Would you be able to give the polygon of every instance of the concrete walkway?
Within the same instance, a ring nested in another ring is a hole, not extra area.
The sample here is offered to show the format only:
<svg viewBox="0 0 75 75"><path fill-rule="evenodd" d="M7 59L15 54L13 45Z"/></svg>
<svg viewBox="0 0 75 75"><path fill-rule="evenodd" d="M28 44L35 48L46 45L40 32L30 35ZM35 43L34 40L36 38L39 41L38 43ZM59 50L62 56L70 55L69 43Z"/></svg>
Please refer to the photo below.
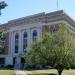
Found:
<svg viewBox="0 0 75 75"><path fill-rule="evenodd" d="M17 75L28 75L28 73L24 71L18 70L16 70L15 73Z"/></svg>

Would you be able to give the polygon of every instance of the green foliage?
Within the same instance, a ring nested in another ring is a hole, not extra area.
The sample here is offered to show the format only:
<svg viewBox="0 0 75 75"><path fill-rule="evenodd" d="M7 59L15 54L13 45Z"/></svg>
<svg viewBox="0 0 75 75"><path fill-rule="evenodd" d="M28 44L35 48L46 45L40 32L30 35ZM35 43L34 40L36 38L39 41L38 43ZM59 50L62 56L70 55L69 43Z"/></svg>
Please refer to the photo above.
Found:
<svg viewBox="0 0 75 75"><path fill-rule="evenodd" d="M0 16L1 14L1 9L3 9L8 5L3 1L1 2L0 3Z"/></svg>
<svg viewBox="0 0 75 75"><path fill-rule="evenodd" d="M1 2L0 3L0 9L2 9L6 7L8 5L3 1Z"/></svg>
<svg viewBox="0 0 75 75"><path fill-rule="evenodd" d="M26 61L28 64L35 65L48 65L52 66L52 67L57 69L60 74L63 70L63 69L67 69L71 67L71 63L73 63L75 61L74 56L74 54L73 53L75 48L73 44L74 44L73 41L73 39L71 39L71 36L68 32L68 27L65 25L60 25L60 27L58 31L54 33L45 33L43 37L41 37L43 38L33 43L30 49L27 53L26 57Z"/></svg>
<svg viewBox="0 0 75 75"><path fill-rule="evenodd" d="M51 44L50 46L52 40L49 38L51 38L53 37L48 35L50 34L45 34L45 38L43 35L43 39L40 40L33 43L32 46L27 55L27 59L26 57L27 61L27 63L29 63L33 65L39 64L44 65L42 64L47 64L48 62L47 58L48 59L49 58L49 54L50 52L49 48L51 48ZM50 40L47 39L48 37L49 39ZM47 35L49 36L46 36ZM49 61L49 63L50 63L50 62Z"/></svg>
<svg viewBox="0 0 75 75"><path fill-rule="evenodd" d="M0 31L0 54L4 53L3 52L2 40L2 31Z"/></svg>

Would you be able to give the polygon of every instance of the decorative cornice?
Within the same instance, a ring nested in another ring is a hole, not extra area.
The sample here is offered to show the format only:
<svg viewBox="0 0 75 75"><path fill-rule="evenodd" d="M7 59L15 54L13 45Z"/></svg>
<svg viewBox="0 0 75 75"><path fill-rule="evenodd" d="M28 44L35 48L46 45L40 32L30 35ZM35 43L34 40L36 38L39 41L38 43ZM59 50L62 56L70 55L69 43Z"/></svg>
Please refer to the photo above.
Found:
<svg viewBox="0 0 75 75"><path fill-rule="evenodd" d="M13 20L9 21L7 22L9 23L3 24L0 26L0 29L7 29L7 31L10 27L17 26L26 24L39 23L37 22L46 23L52 22L59 21L63 20L66 21L74 27L75 27L75 21L70 18L63 10L58 10L60 11L57 11L49 13L45 14L47 13L41 13L30 16L25 17Z"/></svg>

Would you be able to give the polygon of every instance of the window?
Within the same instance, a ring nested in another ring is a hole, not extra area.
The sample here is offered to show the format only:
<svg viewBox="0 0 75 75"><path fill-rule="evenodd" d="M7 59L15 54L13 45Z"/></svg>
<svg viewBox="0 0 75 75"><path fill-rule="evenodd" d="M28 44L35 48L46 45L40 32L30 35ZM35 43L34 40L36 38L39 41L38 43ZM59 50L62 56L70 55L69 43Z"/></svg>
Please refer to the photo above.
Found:
<svg viewBox="0 0 75 75"><path fill-rule="evenodd" d="M13 66L16 62L16 57L14 57L13 60Z"/></svg>
<svg viewBox="0 0 75 75"><path fill-rule="evenodd" d="M33 36L32 37L33 41L36 41L37 39L37 31L35 29L33 32Z"/></svg>
<svg viewBox="0 0 75 75"><path fill-rule="evenodd" d="M27 44L27 32L24 32L23 37L23 51L26 52Z"/></svg>
<svg viewBox="0 0 75 75"><path fill-rule="evenodd" d="M5 64L5 58L0 58L0 64Z"/></svg>
<svg viewBox="0 0 75 75"><path fill-rule="evenodd" d="M1 38L3 44L4 43L5 43L6 38L4 36Z"/></svg>
<svg viewBox="0 0 75 75"><path fill-rule="evenodd" d="M59 26L57 25L51 25L50 28L50 32L54 32L58 30Z"/></svg>
<svg viewBox="0 0 75 75"><path fill-rule="evenodd" d="M15 53L18 53L19 45L19 37L18 32L15 36Z"/></svg>

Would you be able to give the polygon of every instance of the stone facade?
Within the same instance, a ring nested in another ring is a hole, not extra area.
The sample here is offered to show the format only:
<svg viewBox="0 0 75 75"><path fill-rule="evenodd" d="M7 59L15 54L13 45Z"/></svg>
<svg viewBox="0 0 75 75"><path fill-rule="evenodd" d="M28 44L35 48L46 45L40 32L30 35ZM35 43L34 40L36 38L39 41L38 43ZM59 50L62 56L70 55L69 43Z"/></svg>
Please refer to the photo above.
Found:
<svg viewBox="0 0 75 75"><path fill-rule="evenodd" d="M41 13L30 16L25 17L18 19L13 20L8 22L9 23L3 24L0 26L0 29L3 29L4 30L3 35L4 35L6 39L4 45L4 55L0 55L0 58L5 58L5 65L10 65L8 64L13 65L14 65L15 68L19 68L23 62L21 61L23 61L23 57L25 53L30 47L33 41L33 40L38 39L47 31L47 32L51 31L55 31L58 30L60 24L64 24L68 25L71 29L73 32L75 29L75 21L74 21L62 10L58 11L57 11L49 13L45 14L47 13ZM15 35L18 34L17 38L15 40ZM19 51L16 53L15 54L15 49ZM24 34L24 33L28 33L27 34L27 35L25 34L25 37ZM36 32L34 35L34 31Z"/></svg>

